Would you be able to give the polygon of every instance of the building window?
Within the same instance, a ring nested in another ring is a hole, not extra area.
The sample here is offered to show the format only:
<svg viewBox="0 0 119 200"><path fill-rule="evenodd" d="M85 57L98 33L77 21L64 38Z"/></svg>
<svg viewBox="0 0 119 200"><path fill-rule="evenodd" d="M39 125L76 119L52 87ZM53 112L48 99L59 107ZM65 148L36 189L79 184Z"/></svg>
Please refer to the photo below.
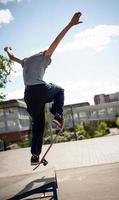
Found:
<svg viewBox="0 0 119 200"><path fill-rule="evenodd" d="M29 116L27 115L25 115L19 114L19 119L24 120L29 120Z"/></svg>
<svg viewBox="0 0 119 200"><path fill-rule="evenodd" d="M80 118L86 118L87 117L87 113L85 112L80 112L79 114Z"/></svg>
<svg viewBox="0 0 119 200"><path fill-rule="evenodd" d="M78 117L78 114L77 113L73 113L74 120L75 119L79 118Z"/></svg>
<svg viewBox="0 0 119 200"><path fill-rule="evenodd" d="M18 110L15 108L9 108L5 109L5 113L8 117L8 115L12 115Z"/></svg>
<svg viewBox="0 0 119 200"><path fill-rule="evenodd" d="M91 116L97 116L97 111L93 110L92 112L91 110Z"/></svg>
<svg viewBox="0 0 119 200"><path fill-rule="evenodd" d="M100 109L99 111L98 109L98 114L101 115L105 115L105 109Z"/></svg>
<svg viewBox="0 0 119 200"><path fill-rule="evenodd" d="M0 123L0 129L1 129L5 128L5 124L2 120Z"/></svg>
<svg viewBox="0 0 119 200"><path fill-rule="evenodd" d="M14 120L7 120L7 126L10 127L17 127L17 122Z"/></svg>
<svg viewBox="0 0 119 200"><path fill-rule="evenodd" d="M30 121L25 119L22 120L22 119L19 120L20 124L20 129L23 130L25 129L23 128L30 129Z"/></svg>
<svg viewBox="0 0 119 200"><path fill-rule="evenodd" d="M3 116L4 114L4 110L2 109L0 109L0 116Z"/></svg>
<svg viewBox="0 0 119 200"><path fill-rule="evenodd" d="M114 108L108 108L107 110L108 114L114 113L114 111L115 113Z"/></svg>

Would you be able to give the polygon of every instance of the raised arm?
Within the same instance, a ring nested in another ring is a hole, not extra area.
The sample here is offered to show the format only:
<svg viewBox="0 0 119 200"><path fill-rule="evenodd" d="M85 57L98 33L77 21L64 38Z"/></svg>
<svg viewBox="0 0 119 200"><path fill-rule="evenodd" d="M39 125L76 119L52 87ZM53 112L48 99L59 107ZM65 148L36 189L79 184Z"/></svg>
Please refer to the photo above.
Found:
<svg viewBox="0 0 119 200"><path fill-rule="evenodd" d="M75 25L80 24L78 23L82 23L82 21L80 21L81 13L82 12L79 12L75 13L71 20L68 24L59 34L55 39L48 49L45 51L45 55L47 55L51 56L62 39L68 31L69 29Z"/></svg>
<svg viewBox="0 0 119 200"><path fill-rule="evenodd" d="M15 56L13 52L12 53L12 48L10 47L5 47L4 49L7 53L10 59L20 64L22 64L22 60Z"/></svg>

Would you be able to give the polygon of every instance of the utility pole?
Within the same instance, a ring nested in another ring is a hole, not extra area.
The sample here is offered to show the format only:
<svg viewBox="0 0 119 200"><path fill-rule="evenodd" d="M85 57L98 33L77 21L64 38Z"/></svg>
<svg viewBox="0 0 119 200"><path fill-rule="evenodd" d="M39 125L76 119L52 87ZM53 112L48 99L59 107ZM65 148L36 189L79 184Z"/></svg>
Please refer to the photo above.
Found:
<svg viewBox="0 0 119 200"><path fill-rule="evenodd" d="M71 111L72 121L74 134L76 140L77 140L77 136L75 127L75 123L73 111L72 104L71 107Z"/></svg>

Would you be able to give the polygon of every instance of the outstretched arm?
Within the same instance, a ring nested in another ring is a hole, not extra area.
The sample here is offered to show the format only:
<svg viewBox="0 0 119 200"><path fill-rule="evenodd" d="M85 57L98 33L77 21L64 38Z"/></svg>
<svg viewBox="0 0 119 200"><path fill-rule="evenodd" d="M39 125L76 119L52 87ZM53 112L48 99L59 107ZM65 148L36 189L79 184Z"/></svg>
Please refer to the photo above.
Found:
<svg viewBox="0 0 119 200"><path fill-rule="evenodd" d="M13 54L12 49L11 47L5 47L4 49L7 53L10 59L20 64L22 64L22 60L17 57Z"/></svg>
<svg viewBox="0 0 119 200"><path fill-rule="evenodd" d="M80 21L81 13L82 12L78 12L76 13L75 13L68 25L63 29L55 39L48 49L45 51L45 55L47 55L51 56L62 39L68 31L69 29L75 25L80 24L78 23L82 23L82 21Z"/></svg>

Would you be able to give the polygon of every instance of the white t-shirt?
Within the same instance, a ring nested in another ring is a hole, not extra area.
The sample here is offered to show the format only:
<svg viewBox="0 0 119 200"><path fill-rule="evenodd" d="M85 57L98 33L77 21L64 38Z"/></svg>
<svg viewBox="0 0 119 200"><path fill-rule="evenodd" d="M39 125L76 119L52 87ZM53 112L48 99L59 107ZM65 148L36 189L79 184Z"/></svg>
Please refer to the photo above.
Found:
<svg viewBox="0 0 119 200"><path fill-rule="evenodd" d="M51 59L50 56L46 56L42 53L39 53L34 55L23 59L22 61L23 73L23 77L25 86L29 85L33 85L45 83L43 80L43 77L45 73L45 71L47 67L50 63Z"/></svg>

